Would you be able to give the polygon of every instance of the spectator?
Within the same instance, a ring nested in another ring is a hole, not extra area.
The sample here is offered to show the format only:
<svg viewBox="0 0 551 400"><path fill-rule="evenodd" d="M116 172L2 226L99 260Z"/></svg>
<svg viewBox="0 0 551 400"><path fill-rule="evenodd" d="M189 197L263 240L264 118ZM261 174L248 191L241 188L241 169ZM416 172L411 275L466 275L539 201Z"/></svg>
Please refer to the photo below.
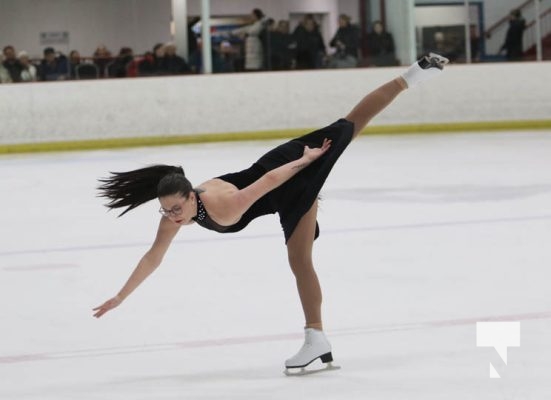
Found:
<svg viewBox="0 0 551 400"><path fill-rule="evenodd" d="M291 68L292 55L291 52L292 37L289 28L289 22L286 20L280 20L276 27L275 23L269 26L264 36L265 64L266 69L271 70L287 70Z"/></svg>
<svg viewBox="0 0 551 400"><path fill-rule="evenodd" d="M178 56L176 53L176 47L174 43L170 42L164 46L164 56L161 64L162 66L162 71L164 74L173 75L191 73L191 69L190 67L183 57Z"/></svg>
<svg viewBox="0 0 551 400"><path fill-rule="evenodd" d="M236 60L239 53L239 49L231 44L229 40L223 40L217 44L217 40L211 39L211 49L212 71L214 73L236 72L238 70L236 67ZM200 45L195 57L194 62L193 72L202 71L203 69L203 64L202 49Z"/></svg>
<svg viewBox="0 0 551 400"><path fill-rule="evenodd" d="M2 61L3 61L3 57L4 56L0 55L0 84L7 83L12 83L12 80L8 70L5 68Z"/></svg>
<svg viewBox="0 0 551 400"><path fill-rule="evenodd" d="M197 72L199 69L198 64L198 60L200 56L199 52L200 52L198 39L196 34L193 29L194 24L195 24L201 19L198 17L193 17L188 19L187 31L188 37L188 55L187 59L190 66L193 72Z"/></svg>
<svg viewBox="0 0 551 400"><path fill-rule="evenodd" d="M522 15L520 10L516 9L511 11L509 18L509 26L506 35L505 41L500 50L500 52L506 51L506 59L509 61L518 61L522 60L523 54L523 36L526 26L526 22Z"/></svg>
<svg viewBox="0 0 551 400"><path fill-rule="evenodd" d="M470 37L471 57L472 62L476 62L480 61L480 43L479 28L475 25L471 25L470 28Z"/></svg>
<svg viewBox="0 0 551 400"><path fill-rule="evenodd" d="M351 67L355 67L358 65L359 45L359 29L351 24L350 17L344 14L341 14L338 21L339 27L334 37L330 42L330 46L336 49L336 51L331 60L332 66L338 68Z"/></svg>
<svg viewBox="0 0 551 400"><path fill-rule="evenodd" d="M250 71L261 70L263 67L263 50L262 43L259 37L265 26L265 15L260 9L256 8L251 12L251 22L249 25L236 29L231 32L232 35L236 35L245 39L245 70Z"/></svg>
<svg viewBox="0 0 551 400"><path fill-rule="evenodd" d="M137 76L153 76L157 74L154 52L148 51L143 55L143 58L139 62L137 69Z"/></svg>
<svg viewBox="0 0 551 400"><path fill-rule="evenodd" d="M32 64L26 51L22 51L18 53L18 58L22 68L21 73L21 81L26 82L32 82L37 81L38 77L37 70L36 66Z"/></svg>
<svg viewBox="0 0 551 400"><path fill-rule="evenodd" d="M262 45L263 53L263 66L265 70L272 70L271 66L272 42L273 34L276 28L274 19L269 18L264 22L264 26L259 35L260 40Z"/></svg>
<svg viewBox="0 0 551 400"><path fill-rule="evenodd" d="M70 75L71 79L76 79L76 67L81 64L81 58L80 53L76 50L72 50L69 54L69 67Z"/></svg>
<svg viewBox="0 0 551 400"><path fill-rule="evenodd" d="M448 54L449 52L449 47L446 42L445 33L439 30L433 33L433 42L427 51L435 51L439 53L440 54Z"/></svg>
<svg viewBox="0 0 551 400"><path fill-rule="evenodd" d="M443 30L439 30L435 31L433 35L433 42L423 51L426 53L435 52L447 58L451 61L456 61L463 52L465 46L457 43L457 41L450 37L449 32L447 35Z"/></svg>
<svg viewBox="0 0 551 400"><path fill-rule="evenodd" d="M99 45L96 49L93 55L93 63L98 67L99 73L102 77L106 75L106 71L107 65L111 63L113 59L112 55L105 45Z"/></svg>
<svg viewBox="0 0 551 400"><path fill-rule="evenodd" d="M385 31L384 27L381 21L375 21L373 24L373 31L368 36L368 43L371 60L371 64L375 66L392 66L398 64L395 54L395 46L393 38L391 34Z"/></svg>
<svg viewBox="0 0 551 400"><path fill-rule="evenodd" d="M153 52L146 52L143 59L140 63L138 67L138 72L140 76L154 76L163 74L163 62L165 51L164 45L158 42L153 48Z"/></svg>
<svg viewBox="0 0 551 400"><path fill-rule="evenodd" d="M5 46L3 50L4 60L2 64L9 74L12 82L21 82L21 75L22 67L19 61L16 56L15 48L10 45Z"/></svg>
<svg viewBox="0 0 551 400"><path fill-rule="evenodd" d="M133 50L129 47L122 47L120 50L118 55L114 61L107 66L107 72L109 77L113 77L120 78L128 76L128 67L134 58Z"/></svg>
<svg viewBox="0 0 551 400"><path fill-rule="evenodd" d="M310 69L321 68L323 64L323 59L326 53L326 49L323 38L319 30L319 26L312 15L308 14L304 18L302 22L297 27L293 33L293 40L295 44L295 53L296 69Z"/></svg>
<svg viewBox="0 0 551 400"><path fill-rule="evenodd" d="M143 61L145 59L145 55L141 56L134 56L133 59L126 64L126 77L138 77L139 75L139 66ZM147 53L151 54L151 51Z"/></svg>
<svg viewBox="0 0 551 400"><path fill-rule="evenodd" d="M220 42L219 46L217 47L213 45L213 49L216 50L212 52L213 72L217 73L224 72L235 72L236 68L235 65L235 61L239 52L239 49L236 49L229 41L225 40Z"/></svg>
<svg viewBox="0 0 551 400"><path fill-rule="evenodd" d="M39 66L39 76L40 80L46 81L59 80L67 79L69 71L67 57L62 54L57 55L53 47L49 47L44 49L44 57Z"/></svg>

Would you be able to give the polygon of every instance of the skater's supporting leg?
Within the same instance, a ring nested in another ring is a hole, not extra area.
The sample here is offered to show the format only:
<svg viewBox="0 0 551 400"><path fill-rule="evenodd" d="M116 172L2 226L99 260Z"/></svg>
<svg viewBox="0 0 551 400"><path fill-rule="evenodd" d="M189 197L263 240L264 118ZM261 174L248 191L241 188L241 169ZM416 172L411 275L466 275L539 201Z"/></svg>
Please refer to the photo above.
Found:
<svg viewBox="0 0 551 400"><path fill-rule="evenodd" d="M295 276L298 290L306 322L306 328L322 329L321 305L322 301L322 294L318 278L313 266L312 255L312 251L315 234L316 221L317 215L317 200L305 215L301 219L287 243L288 257L292 271Z"/></svg>
<svg viewBox="0 0 551 400"><path fill-rule="evenodd" d="M352 110L345 118L354 123L354 131L353 138L356 138L358 134L362 131L372 118L374 117L389 105L403 90L407 89L407 84L403 78L400 77L388 82L366 95Z"/></svg>

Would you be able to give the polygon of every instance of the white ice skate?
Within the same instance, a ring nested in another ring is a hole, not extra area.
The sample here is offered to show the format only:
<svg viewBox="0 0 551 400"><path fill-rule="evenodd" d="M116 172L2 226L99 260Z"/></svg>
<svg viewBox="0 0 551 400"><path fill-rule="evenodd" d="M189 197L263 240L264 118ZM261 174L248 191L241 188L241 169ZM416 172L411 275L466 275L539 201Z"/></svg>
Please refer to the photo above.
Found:
<svg viewBox="0 0 551 400"><path fill-rule="evenodd" d="M340 367L332 365L333 358L331 351L331 346L323 331L306 327L305 332L305 340L303 345L296 355L285 361L285 369L284 373L289 376L300 376L325 371L339 369ZM306 369L306 367L319 358L327 367L320 369Z"/></svg>
<svg viewBox="0 0 551 400"><path fill-rule="evenodd" d="M445 65L450 61L446 58L435 53L431 53L423 57L408 68L401 76L406 81L408 88L417 87L420 83L430 79L441 74Z"/></svg>

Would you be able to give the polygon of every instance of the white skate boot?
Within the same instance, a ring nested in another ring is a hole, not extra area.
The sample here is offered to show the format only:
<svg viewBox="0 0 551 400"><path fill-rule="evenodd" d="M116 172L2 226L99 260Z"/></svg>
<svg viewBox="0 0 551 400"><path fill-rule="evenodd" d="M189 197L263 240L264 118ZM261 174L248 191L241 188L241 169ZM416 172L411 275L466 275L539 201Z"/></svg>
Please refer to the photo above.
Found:
<svg viewBox="0 0 551 400"><path fill-rule="evenodd" d="M329 370L338 369L341 367L333 366L332 363L333 359L331 351L331 346L323 331L306 327L305 332L305 340L303 345L296 355L286 361L285 364L286 369L285 374L289 376L309 374ZM306 370L306 367L318 358L324 363L328 365L325 368L317 370ZM293 369L300 369L296 372L292 372Z"/></svg>
<svg viewBox="0 0 551 400"><path fill-rule="evenodd" d="M446 58L435 53L431 53L428 55L423 57L408 68L401 76L406 82L409 88L416 87L422 82L430 79L441 74L444 66L450 61Z"/></svg>

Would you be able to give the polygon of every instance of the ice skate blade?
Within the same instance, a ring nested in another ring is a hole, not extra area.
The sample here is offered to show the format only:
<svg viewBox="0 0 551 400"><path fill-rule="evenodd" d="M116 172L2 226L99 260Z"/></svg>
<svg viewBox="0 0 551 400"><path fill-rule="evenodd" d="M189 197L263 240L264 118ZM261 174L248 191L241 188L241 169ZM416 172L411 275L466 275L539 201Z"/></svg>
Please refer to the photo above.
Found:
<svg viewBox="0 0 551 400"><path fill-rule="evenodd" d="M435 53L429 53L429 55L425 56L426 62L427 62L429 66L437 68L443 71L443 67L449 63L449 59L443 56L439 55Z"/></svg>
<svg viewBox="0 0 551 400"><path fill-rule="evenodd" d="M316 369L307 369L306 367L296 368L286 368L284 372L286 376L294 377L310 375L319 373L324 372L332 371L341 369L341 366L336 366L329 362L324 368Z"/></svg>

